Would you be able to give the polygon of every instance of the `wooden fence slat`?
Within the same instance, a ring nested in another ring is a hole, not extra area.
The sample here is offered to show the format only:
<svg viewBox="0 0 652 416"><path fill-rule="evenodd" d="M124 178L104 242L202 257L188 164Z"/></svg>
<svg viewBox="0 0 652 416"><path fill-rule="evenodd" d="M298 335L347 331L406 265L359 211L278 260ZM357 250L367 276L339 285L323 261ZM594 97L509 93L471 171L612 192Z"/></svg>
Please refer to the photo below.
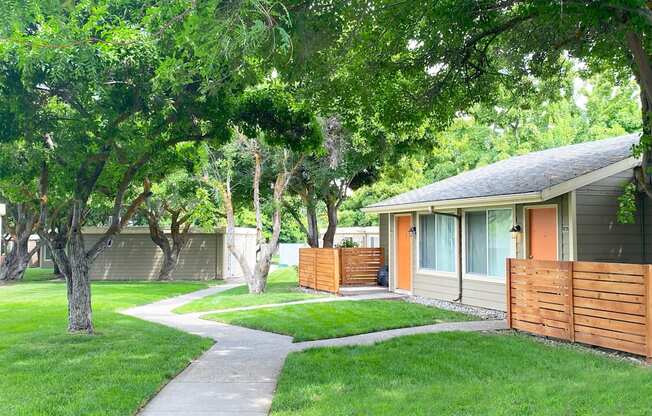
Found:
<svg viewBox="0 0 652 416"><path fill-rule="evenodd" d="M575 297L579 297L596 299L609 300L632 303L636 303L643 304L645 300L644 296L620 294L604 292L600 292L588 290L583 290L575 288L573 292Z"/></svg>
<svg viewBox="0 0 652 416"><path fill-rule="evenodd" d="M595 291L638 295L644 295L645 291L644 286L639 284L623 283L611 282L593 281L577 279L574 283L574 287L580 289L597 290Z"/></svg>
<svg viewBox="0 0 652 416"><path fill-rule="evenodd" d="M644 284L644 277L640 275L632 275L614 274L604 273L582 272L574 272L574 279L595 280L617 282L627 283L631 283Z"/></svg>
<svg viewBox="0 0 652 416"><path fill-rule="evenodd" d="M600 310L645 316L646 311L645 304L622 302L618 301L602 300L579 297L575 296L575 306L579 306L585 308L599 309Z"/></svg>
<svg viewBox="0 0 652 416"><path fill-rule="evenodd" d="M574 266L574 270L578 272L595 272L604 273L625 274L642 276L644 273L645 266L638 264L610 263L591 262L577 261Z"/></svg>
<svg viewBox="0 0 652 416"><path fill-rule="evenodd" d="M506 290L507 302L506 308L507 310L507 325L508 329L512 329L512 296L511 292L512 272L512 259L507 257L506 262L507 286Z"/></svg>
<svg viewBox="0 0 652 416"><path fill-rule="evenodd" d="M575 342L575 325L574 302L573 290L574 284L574 262L567 262L568 269L567 280L567 289L565 295L568 302L568 308L567 312L569 323L569 338L571 342Z"/></svg>
<svg viewBox="0 0 652 416"><path fill-rule="evenodd" d="M611 312L599 309L594 309L579 307L576 306L573 310L574 314L590 316L622 321L635 323L642 324L646 324L646 319L644 316L627 314L619 313L615 312Z"/></svg>

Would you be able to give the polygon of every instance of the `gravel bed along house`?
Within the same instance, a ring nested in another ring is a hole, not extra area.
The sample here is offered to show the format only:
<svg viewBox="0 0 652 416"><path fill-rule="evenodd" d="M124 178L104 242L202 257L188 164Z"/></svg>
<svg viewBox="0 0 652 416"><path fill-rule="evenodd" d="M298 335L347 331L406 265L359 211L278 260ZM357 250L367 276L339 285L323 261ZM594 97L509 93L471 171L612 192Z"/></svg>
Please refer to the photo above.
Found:
<svg viewBox="0 0 652 416"><path fill-rule="evenodd" d="M478 317L484 320L502 320L506 318L505 312L473 306L466 305L456 302L433 299L419 296L410 296L406 298L406 300L412 302L432 307L464 313Z"/></svg>

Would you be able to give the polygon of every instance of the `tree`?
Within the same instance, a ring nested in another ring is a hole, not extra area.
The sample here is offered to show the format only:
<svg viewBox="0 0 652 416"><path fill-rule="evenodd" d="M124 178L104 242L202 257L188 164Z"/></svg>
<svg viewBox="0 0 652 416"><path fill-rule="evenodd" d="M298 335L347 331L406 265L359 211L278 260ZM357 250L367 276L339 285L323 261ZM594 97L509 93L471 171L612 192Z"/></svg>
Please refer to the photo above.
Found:
<svg viewBox="0 0 652 416"><path fill-rule="evenodd" d="M234 51L251 51L249 45L231 44L228 50L213 54L211 71L193 66L196 23L209 14L210 3L195 11L194 2L170 2L160 6L149 1L113 0L79 3L58 9L47 15L36 5L29 3L31 22L19 22L13 32L3 31L0 41L0 66L4 82L9 79L11 87L1 89L2 116L2 140L9 142L25 142L38 148L44 156L39 168L38 189L40 236L51 252L67 281L69 332L92 333L91 292L88 271L90 266L128 222L152 192L142 170L161 150L185 141L222 140L228 139L229 94L242 84L235 69L244 57ZM89 217L93 199L110 198L110 217L106 233L92 247L87 247L81 230ZM238 3L222 7L225 15L210 15L215 27L240 22L240 33L254 26ZM140 182L144 185L134 193L134 186Z"/></svg>
<svg viewBox="0 0 652 416"><path fill-rule="evenodd" d="M333 242L338 223L339 209L348 196L351 190L359 187L375 179L374 172L388 153L379 157L380 149L386 147L387 135L363 135L358 132L354 132L344 126L338 117L334 116L320 120L324 139L324 151L305 157L291 183L291 191L299 197L305 211L302 217L297 206L288 206L288 210L305 235L307 243L312 247L319 247L319 214L324 211L327 225L323 237L323 247L333 247Z"/></svg>
<svg viewBox="0 0 652 416"><path fill-rule="evenodd" d="M30 238L37 228L38 222L38 212L27 204L22 203L8 205L9 221L6 225L10 239L5 239L5 244L10 243L11 249L7 254L2 265L0 265L0 281L9 281L22 279L25 271L29 265L32 258L39 250L41 246L40 241L30 250L28 244Z"/></svg>
<svg viewBox="0 0 652 416"><path fill-rule="evenodd" d="M153 195L141 210L142 214L147 222L152 240L163 252L163 261L158 276L158 280L170 280L178 264L181 253L188 241L191 227L196 225L209 227L215 223L214 217L216 213L208 199L208 194L201 189L202 183L193 172L189 173L185 170L178 170L167 176L157 184L152 185ZM169 234L165 229L165 225L169 226Z"/></svg>
<svg viewBox="0 0 652 416"><path fill-rule="evenodd" d="M479 103L493 105L500 89L526 95L534 93L539 80L562 79L570 60L585 66L588 73L608 72L621 83L626 83L634 76L640 88L642 137L635 154L645 153L644 165L638 174L645 173L652 142L652 67L651 63L652 37L652 10L645 0L615 1L515 1L481 2L466 0L399 2L387 0L364 2L300 2L293 8L295 24L294 38L296 43L295 62L301 72L309 74L305 81L309 88L318 92L327 100L335 101L346 107L360 108L369 116L382 115L381 121L387 126L411 129L427 118L438 128L447 126L460 113ZM638 185L650 195L645 178L641 177Z"/></svg>
<svg viewBox="0 0 652 416"><path fill-rule="evenodd" d="M38 200L34 184L38 175L38 154L23 143L0 143L0 201L7 206L7 214L3 229L4 235L0 236L10 249L6 254L5 260L0 265L0 281L22 279L31 259L40 247L40 241L31 251L28 246L31 235L35 233L39 225ZM31 167L27 170L20 170L20 166Z"/></svg>
<svg viewBox="0 0 652 416"><path fill-rule="evenodd" d="M249 293L264 293L273 254L277 251L280 236L285 194L290 182L305 154L315 150L321 142L321 136L313 114L284 89L283 85L273 82L248 89L240 100L236 118L240 132L231 144L215 151L209 150L209 161L206 168L206 179L216 190L224 207L227 222L226 243L229 252L237 259L249 288ZM247 177L252 179L245 189L251 190L251 202L255 214L256 234L256 262L252 270L240 248L235 243L234 183L239 179L247 181ZM271 231L267 237L264 232L263 205L264 198L271 207ZM267 191L265 184L270 184Z"/></svg>
<svg viewBox="0 0 652 416"><path fill-rule="evenodd" d="M362 213L360 209L376 202L448 177L516 155L592 140L596 140L640 131L640 109L633 97L638 93L638 88L634 81L617 86L603 73L585 80L572 73L559 89L552 89L543 82L538 88L552 90L556 96L552 97L543 93L532 96L516 96L502 92L494 106L477 104L456 118L445 130L439 131L426 126L423 133L434 136L430 141L436 143L432 150L408 155L382 168L378 180L355 191L343 205L340 221L347 226L364 226L377 224L378 216Z"/></svg>

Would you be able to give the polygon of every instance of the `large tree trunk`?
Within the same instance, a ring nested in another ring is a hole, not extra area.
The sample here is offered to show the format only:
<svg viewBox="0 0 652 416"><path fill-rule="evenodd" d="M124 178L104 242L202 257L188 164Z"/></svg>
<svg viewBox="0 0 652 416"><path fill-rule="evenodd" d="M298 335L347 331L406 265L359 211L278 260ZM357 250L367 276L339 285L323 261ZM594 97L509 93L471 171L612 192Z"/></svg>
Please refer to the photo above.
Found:
<svg viewBox="0 0 652 416"><path fill-rule="evenodd" d="M642 123L642 134L639 149L642 154L642 163L641 167L635 170L635 176L640 188L644 191L648 198L652 198L652 190L649 181L648 165L652 156L652 58L644 48L639 36L632 31L627 34L627 44L632 54L634 67L633 71L640 88L640 92Z"/></svg>
<svg viewBox="0 0 652 416"><path fill-rule="evenodd" d="M40 242L36 244L35 248L29 251L29 240L34 230L37 220L37 214L31 211L22 204L19 204L12 209L15 223L12 250L7 255L4 261L0 267L0 281L10 281L21 280L32 258L36 253L40 247Z"/></svg>
<svg viewBox="0 0 652 416"><path fill-rule="evenodd" d="M22 279L27 268L31 257L28 252L27 246L27 242L23 243L19 240L14 242L12 250L7 254L4 261L0 267L0 281L13 281Z"/></svg>
<svg viewBox="0 0 652 416"><path fill-rule="evenodd" d="M67 237L67 227L65 227L60 229L52 231L48 234L42 233L41 239L45 240L49 247L51 253L54 266L54 273L62 276L67 280L70 276L71 271L70 268L70 263L66 251Z"/></svg>
<svg viewBox="0 0 652 416"><path fill-rule="evenodd" d="M163 263L159 272L158 279L160 281L165 281L172 280L174 271L175 271L179 261L179 252L171 249L168 253L164 252L164 258Z"/></svg>
<svg viewBox="0 0 652 416"><path fill-rule="evenodd" d="M308 245L312 248L319 248L319 231L316 204L312 203L306 205L307 232L307 241Z"/></svg>
<svg viewBox="0 0 652 416"><path fill-rule="evenodd" d="M155 244L162 250L163 256L163 263L159 271L158 280L172 280L172 276L178 264L181 252L187 243L190 224L188 224L182 228L180 227L190 218L187 216L181 217L181 211L175 211L169 210L172 216L171 223L171 234L169 239L165 234L160 225L161 213L153 210L147 210L146 212L150 233L150 237Z"/></svg>
<svg viewBox="0 0 652 416"><path fill-rule="evenodd" d="M272 220L272 235L269 241L259 245L257 260L252 278L248 285L250 293L259 294L264 292L266 288L267 279L271 266L272 256L277 251L279 243L281 228L282 210L282 205L283 196L291 176L296 169L296 167L290 171L285 170L277 175L274 187L273 197L274 209Z"/></svg>
<svg viewBox="0 0 652 416"><path fill-rule="evenodd" d="M91 298L91 292L89 272L89 264L79 220L81 213L80 203L76 202L75 205L71 230L67 246L67 251L70 267L70 274L67 279L68 291L68 315L69 321L68 330L72 333L93 333Z"/></svg>
<svg viewBox="0 0 652 416"><path fill-rule="evenodd" d="M227 248L230 254L234 256L238 262L242 271L245 281L249 282L252 278L253 275L246 258L241 251L235 244L235 218L230 183L230 178L226 178L225 182L217 182L216 186L222 197L226 216L226 223L227 223L225 236Z"/></svg>
<svg viewBox="0 0 652 416"><path fill-rule="evenodd" d="M338 221L338 205L336 201L326 200L326 204L328 221L328 225L323 238L323 248L332 248L334 245L334 240L337 229Z"/></svg>

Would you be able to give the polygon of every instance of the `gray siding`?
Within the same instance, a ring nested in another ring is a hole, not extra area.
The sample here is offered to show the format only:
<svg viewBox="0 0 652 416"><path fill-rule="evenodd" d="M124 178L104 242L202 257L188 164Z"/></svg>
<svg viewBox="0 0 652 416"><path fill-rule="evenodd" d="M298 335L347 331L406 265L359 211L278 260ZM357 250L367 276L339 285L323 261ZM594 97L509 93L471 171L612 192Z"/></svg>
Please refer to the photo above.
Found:
<svg viewBox="0 0 652 416"><path fill-rule="evenodd" d="M645 240L642 232L641 213L642 209L637 211L635 224L619 224L617 220L618 202L617 198L622 194L623 186L632 179L632 173L630 169L602 180L578 189L576 193L577 237L577 260L592 261L634 263L640 263L645 262ZM639 202L639 208L644 208Z"/></svg>
<svg viewBox="0 0 652 416"><path fill-rule="evenodd" d="M389 248L389 236L388 232L389 232L388 228L389 222L389 214L379 214L379 247L383 248L385 255L385 264L388 264Z"/></svg>
<svg viewBox="0 0 652 416"><path fill-rule="evenodd" d="M90 274L91 279L102 280L151 280L156 279L163 259L162 252L151 240L148 234L120 234L114 240L112 246L104 251L96 260L91 267ZM173 275L174 280L207 280L221 277L221 269L218 265L217 255L219 234L192 234L183 250L177 267ZM85 235L85 244L89 247L101 237L97 234Z"/></svg>

